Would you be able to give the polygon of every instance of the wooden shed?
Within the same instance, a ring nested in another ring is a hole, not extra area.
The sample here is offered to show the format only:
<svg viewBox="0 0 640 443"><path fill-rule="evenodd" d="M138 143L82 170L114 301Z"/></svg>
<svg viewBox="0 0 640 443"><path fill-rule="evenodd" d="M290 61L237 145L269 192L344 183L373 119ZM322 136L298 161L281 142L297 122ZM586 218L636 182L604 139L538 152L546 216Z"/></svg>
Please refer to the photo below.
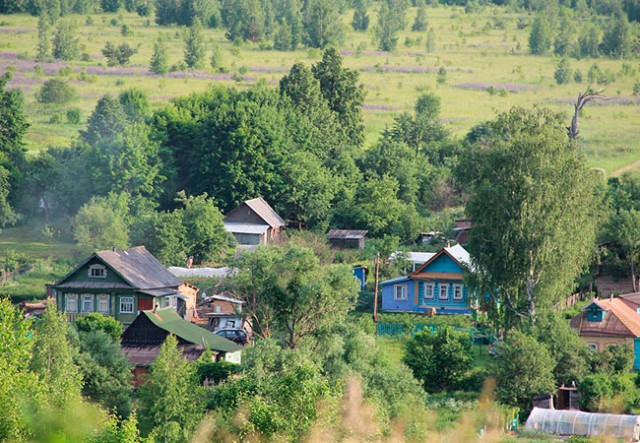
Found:
<svg viewBox="0 0 640 443"><path fill-rule="evenodd" d="M282 229L285 227L285 222L266 201L261 198L258 198L246 201L226 215L224 222L225 229L229 232L233 234L237 242L241 245L247 245L254 246L276 242L280 241Z"/></svg>
<svg viewBox="0 0 640 443"><path fill-rule="evenodd" d="M354 249L363 249L365 244L365 237L368 231L364 230L343 230L333 229L328 232L327 238L331 246L335 248Z"/></svg>

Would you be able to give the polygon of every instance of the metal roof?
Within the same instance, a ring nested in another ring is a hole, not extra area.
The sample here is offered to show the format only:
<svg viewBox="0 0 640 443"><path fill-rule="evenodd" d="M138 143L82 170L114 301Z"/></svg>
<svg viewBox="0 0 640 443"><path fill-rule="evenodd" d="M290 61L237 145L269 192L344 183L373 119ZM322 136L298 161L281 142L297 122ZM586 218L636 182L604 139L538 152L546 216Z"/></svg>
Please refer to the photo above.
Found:
<svg viewBox="0 0 640 443"><path fill-rule="evenodd" d="M400 283L411 280L409 278L405 276L406 277L400 277L380 282L381 287L382 286L390 284Z"/></svg>
<svg viewBox="0 0 640 443"><path fill-rule="evenodd" d="M94 254L135 287L141 289L153 289L169 287L179 287L183 282L173 275L143 246L139 246L123 250L110 250L100 251Z"/></svg>
<svg viewBox="0 0 640 443"><path fill-rule="evenodd" d="M205 345L208 349L225 352L234 352L242 349L242 347L229 340L212 333L205 329L181 318L173 308L169 307L151 311L143 311L143 314L147 316L153 324L166 331L190 343Z"/></svg>
<svg viewBox="0 0 640 443"><path fill-rule="evenodd" d="M332 239L359 239L364 238L368 231L366 230L344 230L332 229L327 233L327 238Z"/></svg>
<svg viewBox="0 0 640 443"><path fill-rule="evenodd" d="M285 222L266 201L259 197L254 199L243 202L248 206L266 222L270 227L275 228L285 226Z"/></svg>
<svg viewBox="0 0 640 443"><path fill-rule="evenodd" d="M424 263L433 257L436 253L426 252L408 252L398 251L390 254L390 259L394 260L404 255L406 256L408 261L415 264L420 264Z"/></svg>
<svg viewBox="0 0 640 443"><path fill-rule="evenodd" d="M126 283L114 282L108 282L80 281L73 281L61 284L55 286L58 288L71 289L132 289L132 287Z"/></svg>
<svg viewBox="0 0 640 443"><path fill-rule="evenodd" d="M586 308L579 314L571 319L571 327L577 329L580 335L631 337L640 337L640 315L623 300L618 298L613 299L593 300L589 306L595 304L602 309L605 313L603 321L593 322L588 321L587 311Z"/></svg>
<svg viewBox="0 0 640 443"><path fill-rule="evenodd" d="M233 233L247 234L251 234L260 235L267 231L270 227L269 225L253 224L249 223L231 222L224 222L224 226L227 231Z"/></svg>

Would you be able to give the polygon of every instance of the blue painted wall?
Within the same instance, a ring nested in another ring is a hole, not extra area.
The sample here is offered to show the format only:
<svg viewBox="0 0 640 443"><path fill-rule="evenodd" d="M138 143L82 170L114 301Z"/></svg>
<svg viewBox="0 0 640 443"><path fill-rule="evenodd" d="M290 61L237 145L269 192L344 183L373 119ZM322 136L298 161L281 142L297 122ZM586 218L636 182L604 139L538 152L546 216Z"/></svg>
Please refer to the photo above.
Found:
<svg viewBox="0 0 640 443"><path fill-rule="evenodd" d="M422 272L433 272L456 273L461 273L462 269L459 265L446 254L442 254L426 267Z"/></svg>
<svg viewBox="0 0 640 443"><path fill-rule="evenodd" d="M395 279L380 283L381 284L382 311L408 311L410 312L414 310L414 282L407 278L405 279ZM408 297L406 301L394 300L394 285L406 285Z"/></svg>
<svg viewBox="0 0 640 443"><path fill-rule="evenodd" d="M635 338L634 341L634 352L635 356L634 360L633 369L637 370L640 369L640 338Z"/></svg>

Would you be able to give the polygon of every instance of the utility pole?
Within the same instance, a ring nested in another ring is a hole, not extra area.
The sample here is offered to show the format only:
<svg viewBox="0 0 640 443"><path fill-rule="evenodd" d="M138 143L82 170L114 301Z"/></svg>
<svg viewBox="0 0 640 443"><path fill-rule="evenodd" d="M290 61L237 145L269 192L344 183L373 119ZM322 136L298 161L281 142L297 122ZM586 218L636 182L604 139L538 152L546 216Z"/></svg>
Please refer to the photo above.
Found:
<svg viewBox="0 0 640 443"><path fill-rule="evenodd" d="M378 278L379 270L379 260L380 256L379 252L376 253L375 264L375 278L374 295L373 316L373 320L377 322L377 314L378 294L378 286L379 276Z"/></svg>

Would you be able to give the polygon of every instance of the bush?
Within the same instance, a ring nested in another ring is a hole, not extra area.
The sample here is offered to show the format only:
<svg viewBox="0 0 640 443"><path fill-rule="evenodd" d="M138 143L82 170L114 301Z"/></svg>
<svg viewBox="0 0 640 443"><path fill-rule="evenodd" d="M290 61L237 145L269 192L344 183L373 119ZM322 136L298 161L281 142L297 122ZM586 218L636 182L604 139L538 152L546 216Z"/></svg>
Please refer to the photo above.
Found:
<svg viewBox="0 0 640 443"><path fill-rule="evenodd" d="M599 410L600 403L606 398L613 396L613 389L609 375L600 374L586 376L578 386L581 394L580 401L580 408L584 410L595 412Z"/></svg>
<svg viewBox="0 0 640 443"><path fill-rule="evenodd" d="M230 362L224 361L213 362L209 361L198 361L196 365L196 369L201 383L208 379L217 384L225 380L230 376L241 372L241 366Z"/></svg>
<svg viewBox="0 0 640 443"><path fill-rule="evenodd" d="M430 393L455 390L459 388L472 366L471 345L468 335L454 332L451 328L445 327L434 334L423 332L417 334L407 342L404 361L411 369L415 377L421 380L426 391Z"/></svg>
<svg viewBox="0 0 640 443"><path fill-rule="evenodd" d="M37 95L38 102L46 104L65 104L67 103L76 97L76 92L65 80L53 78L44 83Z"/></svg>
<svg viewBox="0 0 640 443"><path fill-rule="evenodd" d="M68 110L66 114L67 122L70 124L79 124L80 122L80 110L76 108L73 108Z"/></svg>
<svg viewBox="0 0 640 443"><path fill-rule="evenodd" d="M82 332L101 331L105 332L114 342L118 342L123 332L122 325L113 317L99 313L88 313L77 318L75 324L77 329Z"/></svg>

